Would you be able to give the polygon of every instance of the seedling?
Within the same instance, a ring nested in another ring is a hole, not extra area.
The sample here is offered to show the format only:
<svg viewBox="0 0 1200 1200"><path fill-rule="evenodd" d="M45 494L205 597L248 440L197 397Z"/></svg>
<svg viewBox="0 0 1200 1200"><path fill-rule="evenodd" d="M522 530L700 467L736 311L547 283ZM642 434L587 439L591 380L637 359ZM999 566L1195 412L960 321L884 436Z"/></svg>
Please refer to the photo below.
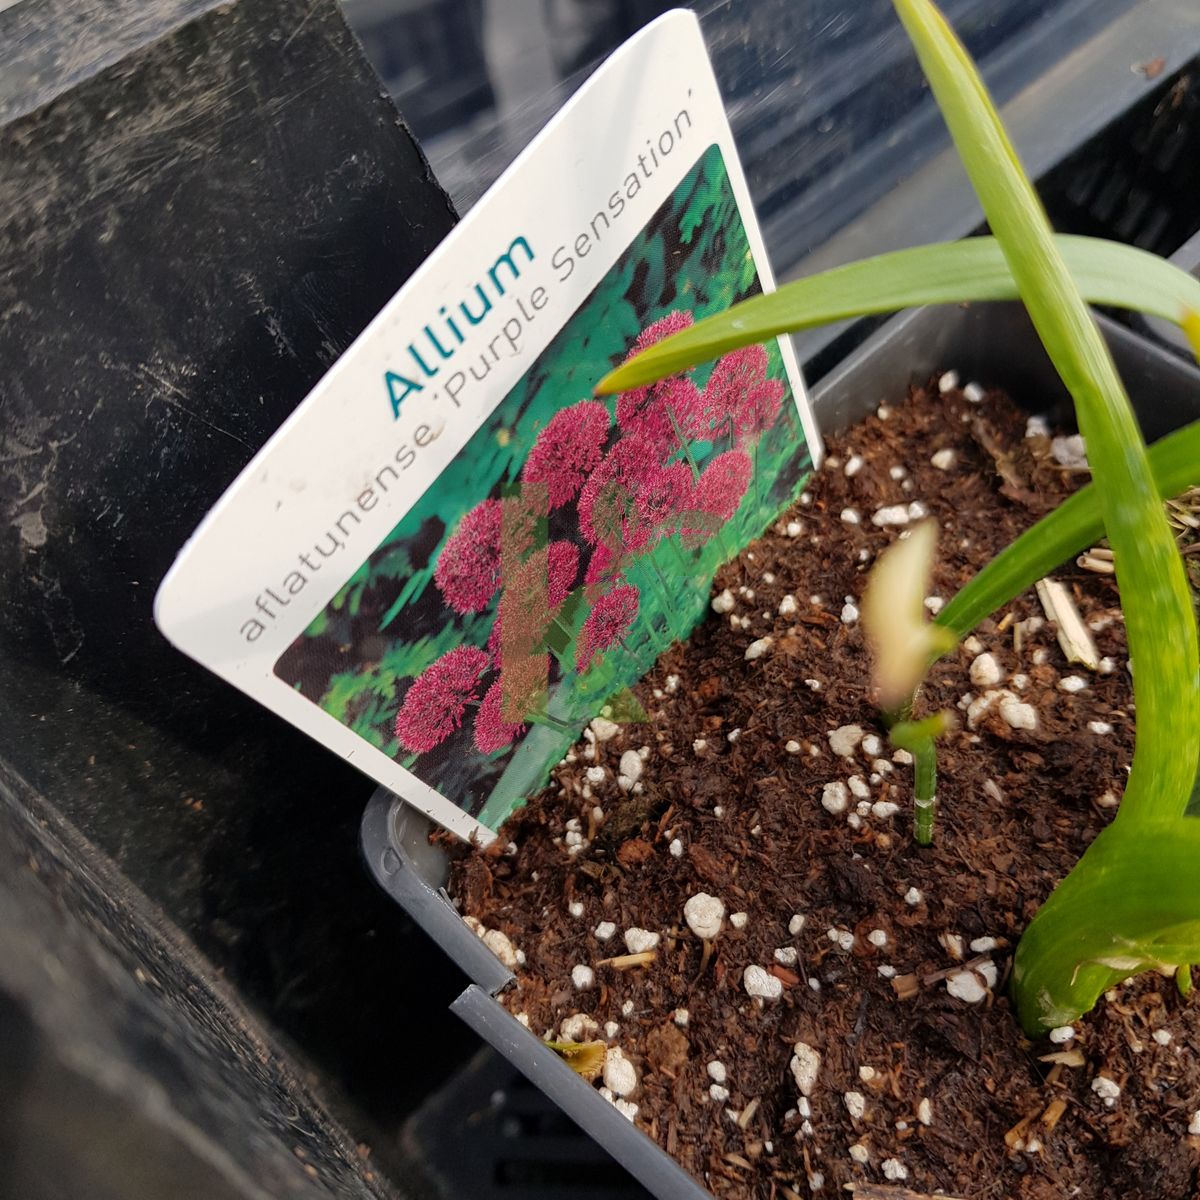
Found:
<svg viewBox="0 0 1200 1200"><path fill-rule="evenodd" d="M1020 298L1074 400L1095 481L1013 543L958 594L931 626L909 619L894 645L879 643L877 683L884 708L904 715L930 662L946 648L929 630L937 628L955 640L1067 558L1107 535L1122 596L1130 654L1136 665L1137 748L1118 815L1034 917L1017 950L1011 986L1021 1022L1032 1033L1067 1024L1092 1007L1104 989L1144 969L1176 970L1181 988L1190 982L1189 965L1200 961L1200 898L1193 881L1200 854L1200 823L1187 817L1200 763L1200 678L1196 623L1181 556L1160 501L1200 482L1200 423L1180 431L1147 452L1126 395L1086 302L1138 309L1179 322L1200 357L1200 282L1141 251L1084 238L1055 237L972 62L931 0L894 0L995 236L885 255L791 284L669 337L602 380L605 393L645 385L729 350L824 322L920 304ZM912 745L928 820L918 818L918 839L932 834L937 717L893 724L892 733Z"/></svg>

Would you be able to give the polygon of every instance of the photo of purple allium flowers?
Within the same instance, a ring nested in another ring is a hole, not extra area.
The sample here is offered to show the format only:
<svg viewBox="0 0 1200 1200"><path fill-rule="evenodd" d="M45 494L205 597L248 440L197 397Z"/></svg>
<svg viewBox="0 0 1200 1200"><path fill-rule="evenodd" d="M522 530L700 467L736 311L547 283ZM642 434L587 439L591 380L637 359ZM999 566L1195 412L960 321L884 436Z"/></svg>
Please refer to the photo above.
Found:
<svg viewBox="0 0 1200 1200"><path fill-rule="evenodd" d="M720 151L715 145L703 155L570 320L460 453L275 665L276 676L493 830L536 789L591 718L638 719L628 689L676 639L685 638L707 611L710 581L718 565L754 539L795 497L811 470L811 458L777 344L740 350L675 378L604 400L593 399L594 384L612 367L640 349L761 289Z"/></svg>

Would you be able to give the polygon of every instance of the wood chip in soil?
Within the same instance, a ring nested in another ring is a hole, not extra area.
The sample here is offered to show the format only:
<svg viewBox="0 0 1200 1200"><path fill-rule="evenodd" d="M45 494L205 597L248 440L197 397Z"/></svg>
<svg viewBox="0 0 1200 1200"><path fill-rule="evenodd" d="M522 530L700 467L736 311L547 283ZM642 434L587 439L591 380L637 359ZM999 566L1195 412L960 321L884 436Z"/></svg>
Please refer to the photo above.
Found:
<svg viewBox="0 0 1200 1200"><path fill-rule="evenodd" d="M998 551L1087 477L1057 465L1045 436L1026 437L1026 412L994 391L980 405L930 386L830 440L827 463L792 512L718 574L713 595L732 592L733 612L712 614L686 644L671 648L637 689L650 721L581 739L546 789L510 822L491 851L459 851L450 890L484 927L503 930L526 958L503 1002L540 1036L580 1012L637 1067L636 1123L722 1200L840 1194L847 1185L975 1198L1168 1200L1196 1195L1197 1139L1187 1133L1200 1099L1198 1005L1181 1000L1171 981L1151 973L1113 992L1059 1044L1022 1036L1004 990L1015 945L1034 911L1112 816L1132 757L1134 727L1123 625L1114 578L1066 564L1053 576L1066 585L1104 657L1098 672L1068 664L1032 590L1014 601L930 673L921 708L953 708L961 726L941 743L936 847L921 851L911 840L911 769L890 749L869 698L868 659L856 613L871 562L899 533L871 519L883 507L919 505L939 522L939 555L929 605L934 609ZM594 987L575 989L571 969L624 955L628 928L660 934L653 962L628 969L596 965ZM721 898L727 914L720 935L705 945L684 923L684 902L700 891ZM798 1041L822 1055L811 1098L800 1098L789 1064ZM744 988L751 966L781 984L778 1000L754 1001ZM987 989L974 1005L950 993L947 982L964 970ZM988 653L1011 702L980 705L992 662L971 666ZM641 753L641 776L629 791L618 780L620 757L631 749ZM856 725L865 734L845 758L833 752L829 734ZM834 816L820 802L827 783L846 787L849 809ZM1092 1086L1101 1074L1121 1089L1109 1104ZM748 662L746 647L770 636L770 652ZM569 853L568 820L587 845ZM604 921L616 926L609 941L595 936Z"/></svg>

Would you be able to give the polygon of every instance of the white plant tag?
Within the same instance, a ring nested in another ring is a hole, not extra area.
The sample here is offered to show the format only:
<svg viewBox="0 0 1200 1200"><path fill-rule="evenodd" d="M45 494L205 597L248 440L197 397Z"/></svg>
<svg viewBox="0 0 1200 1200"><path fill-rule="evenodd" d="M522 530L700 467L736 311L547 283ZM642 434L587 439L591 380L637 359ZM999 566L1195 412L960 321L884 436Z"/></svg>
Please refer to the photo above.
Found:
<svg viewBox="0 0 1200 1200"><path fill-rule="evenodd" d="M733 354L660 385L601 401L591 396L597 380L639 346L773 284L698 22L678 10L649 25L603 65L395 296L240 475L185 546L156 596L156 623L177 647L297 726L451 830L486 840L520 801L542 784L584 724L615 696L616 720L638 716L627 688L704 615L714 568L759 534L804 485L819 445L791 347L782 341Z"/></svg>

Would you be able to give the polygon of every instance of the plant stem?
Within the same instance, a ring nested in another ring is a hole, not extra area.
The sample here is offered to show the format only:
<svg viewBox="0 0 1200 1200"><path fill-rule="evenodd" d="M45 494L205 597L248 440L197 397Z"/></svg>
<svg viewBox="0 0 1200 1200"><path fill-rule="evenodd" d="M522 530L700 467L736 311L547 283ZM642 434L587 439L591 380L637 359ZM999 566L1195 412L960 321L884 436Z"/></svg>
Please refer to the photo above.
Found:
<svg viewBox="0 0 1200 1200"><path fill-rule="evenodd" d="M927 847L932 844L937 802L937 767L936 738L952 727L953 719L948 712L939 712L918 721L900 720L891 725L888 736L892 744L911 753L914 759L914 837L919 845Z"/></svg>
<svg viewBox="0 0 1200 1200"><path fill-rule="evenodd" d="M936 790L937 784L936 749L935 741L931 737L918 744L914 751L914 838L919 845L929 847L932 843L937 800Z"/></svg>

